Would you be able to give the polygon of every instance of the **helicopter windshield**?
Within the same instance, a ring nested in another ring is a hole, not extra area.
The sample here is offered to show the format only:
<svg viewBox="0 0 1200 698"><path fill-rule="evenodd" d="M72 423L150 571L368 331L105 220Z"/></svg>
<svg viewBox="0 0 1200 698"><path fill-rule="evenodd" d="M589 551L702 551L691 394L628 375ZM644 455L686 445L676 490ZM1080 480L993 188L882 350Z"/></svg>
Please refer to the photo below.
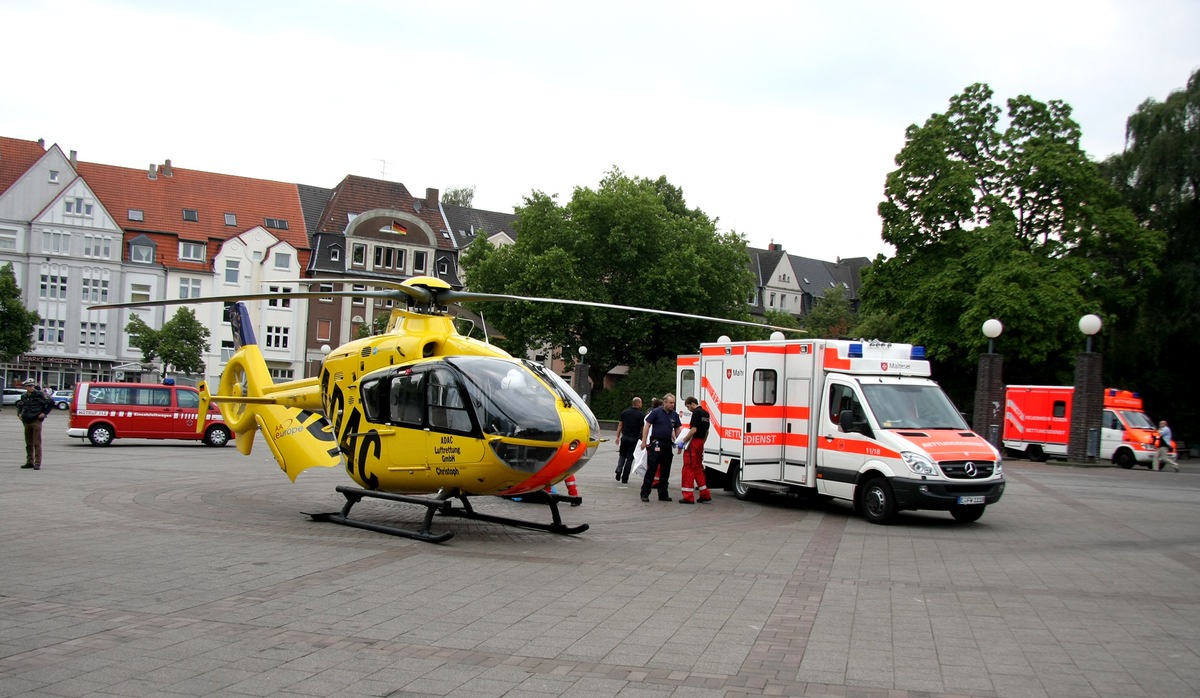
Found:
<svg viewBox="0 0 1200 698"><path fill-rule="evenodd" d="M499 358L475 356L458 356L445 360L460 371L472 405L484 433L526 439L557 442L562 439L562 425L557 411L555 395L523 365Z"/></svg>

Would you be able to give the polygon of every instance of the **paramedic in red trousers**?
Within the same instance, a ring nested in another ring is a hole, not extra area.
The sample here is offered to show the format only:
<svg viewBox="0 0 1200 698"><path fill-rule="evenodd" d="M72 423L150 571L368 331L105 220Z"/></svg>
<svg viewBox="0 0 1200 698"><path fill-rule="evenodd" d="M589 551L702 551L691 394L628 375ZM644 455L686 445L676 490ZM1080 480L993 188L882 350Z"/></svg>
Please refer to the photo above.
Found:
<svg viewBox="0 0 1200 698"><path fill-rule="evenodd" d="M681 428L681 421L675 409L675 396L669 393L664 396L662 406L654 409L646 416L642 432L642 444L647 450L647 467L640 493L642 502L648 502L656 471L658 474L658 500L663 501L672 501L669 495L668 482L675 443Z"/></svg>
<svg viewBox="0 0 1200 698"><path fill-rule="evenodd" d="M679 437L679 444L683 450L683 464L681 478L681 503L691 504L696 501L711 502L711 494L706 485L703 461L704 443L710 428L710 415L698 402L695 397L688 397L684 402L691 414L689 429Z"/></svg>

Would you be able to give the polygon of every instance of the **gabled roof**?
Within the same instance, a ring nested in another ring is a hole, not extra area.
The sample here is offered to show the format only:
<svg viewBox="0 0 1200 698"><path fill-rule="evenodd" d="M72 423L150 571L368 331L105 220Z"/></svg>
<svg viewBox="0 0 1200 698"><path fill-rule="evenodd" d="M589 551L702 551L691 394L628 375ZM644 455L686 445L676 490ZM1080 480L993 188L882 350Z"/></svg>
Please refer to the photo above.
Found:
<svg viewBox="0 0 1200 698"><path fill-rule="evenodd" d="M297 187L293 184L172 167L168 160L152 180L149 170L127 168L79 161L76 169L124 231L173 236L180 240L204 243L208 250L207 261L212 259L221 243L257 226L267 227L272 234L300 251L302 266L307 263L308 235ZM177 245L160 245L157 262L171 268L196 269L196 263L179 262ZM267 219L286 221L287 229L265 225ZM128 220L129 210L142 211L142 221ZM196 211L198 221L184 220L184 209ZM236 225L226 225L225 216L228 212L236 217Z"/></svg>
<svg viewBox="0 0 1200 698"><path fill-rule="evenodd" d="M352 217L365 212L380 209L391 209L419 219L433 231L437 249L456 249L441 213L437 189L427 189L424 198L413 197L402 183L348 175L335 188L325 207L315 232L326 233L344 233Z"/></svg>
<svg viewBox="0 0 1200 698"><path fill-rule="evenodd" d="M781 258L787 253L782 250L766 250L747 246L751 261L751 270L756 276L756 284L760 289L770 285L770 276L778 266Z"/></svg>
<svg viewBox="0 0 1200 698"><path fill-rule="evenodd" d="M482 210L443 203L442 206L457 246L461 249L467 248L476 238L478 234L485 233L489 236L502 232L515 241L517 235L515 229L516 215Z"/></svg>
<svg viewBox="0 0 1200 698"><path fill-rule="evenodd" d="M43 142L24 140L0 136L0 194L4 193L10 187L46 153Z"/></svg>
<svg viewBox="0 0 1200 698"><path fill-rule="evenodd" d="M847 291L846 295L848 299L857 299L861 281L861 270L865 267L872 265L870 259L865 257L856 257L854 258L838 259L835 263L824 262L830 273L837 282L845 284Z"/></svg>
<svg viewBox="0 0 1200 698"><path fill-rule="evenodd" d="M325 208L333 194L335 190L311 185L298 184L297 188L300 199L310 243L309 248L316 249L313 238L318 229L321 216Z"/></svg>
<svg viewBox="0 0 1200 698"><path fill-rule="evenodd" d="M797 276L796 280L801 289L815 300L821 298L828 289L832 288L837 281L828 268L826 262L809 258L789 255L794 270Z"/></svg>

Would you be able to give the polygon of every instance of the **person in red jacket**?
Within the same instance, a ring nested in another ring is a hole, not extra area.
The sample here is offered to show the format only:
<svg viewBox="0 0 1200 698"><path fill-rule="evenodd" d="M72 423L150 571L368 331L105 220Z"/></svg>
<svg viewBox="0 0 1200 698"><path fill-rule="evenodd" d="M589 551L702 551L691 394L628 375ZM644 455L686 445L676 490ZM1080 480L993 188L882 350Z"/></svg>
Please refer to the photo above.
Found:
<svg viewBox="0 0 1200 698"><path fill-rule="evenodd" d="M678 445L683 448L683 465L681 479L681 503L711 502L711 494L706 484L703 461L704 443L710 428L710 415L698 402L695 397L688 397L684 404L691 413L689 429L679 439Z"/></svg>

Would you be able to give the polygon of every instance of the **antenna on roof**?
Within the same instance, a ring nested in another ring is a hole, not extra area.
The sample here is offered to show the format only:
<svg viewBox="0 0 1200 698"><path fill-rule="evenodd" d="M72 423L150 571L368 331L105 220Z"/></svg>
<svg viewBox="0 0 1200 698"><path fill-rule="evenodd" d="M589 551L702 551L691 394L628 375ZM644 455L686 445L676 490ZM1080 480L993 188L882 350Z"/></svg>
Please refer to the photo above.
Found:
<svg viewBox="0 0 1200 698"><path fill-rule="evenodd" d="M376 160L381 163L381 171L380 178L386 180L386 167L388 163L387 159L377 158Z"/></svg>

